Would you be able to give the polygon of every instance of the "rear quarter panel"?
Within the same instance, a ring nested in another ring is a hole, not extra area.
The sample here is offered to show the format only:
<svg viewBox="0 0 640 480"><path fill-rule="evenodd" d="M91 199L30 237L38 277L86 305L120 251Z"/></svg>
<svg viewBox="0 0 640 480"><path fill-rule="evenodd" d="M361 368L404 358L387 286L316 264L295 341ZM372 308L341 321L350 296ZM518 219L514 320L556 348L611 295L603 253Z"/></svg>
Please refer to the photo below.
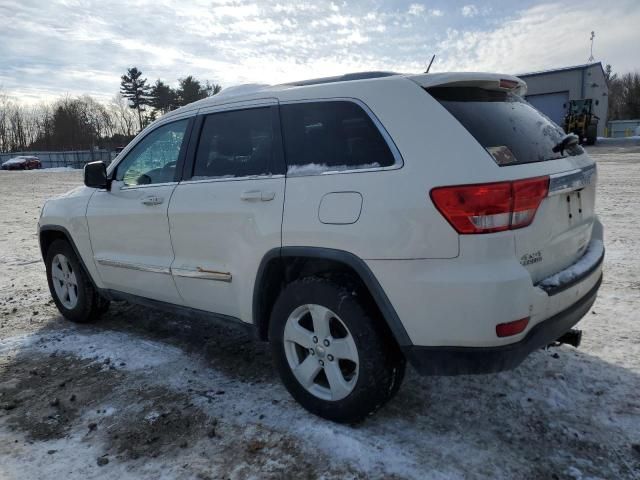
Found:
<svg viewBox="0 0 640 480"><path fill-rule="evenodd" d="M347 250L365 259L419 259L456 258L460 251L458 235L432 204L429 193L432 188L439 186L480 183L519 179L569 171L593 163L587 155L531 164L499 167L486 151L454 117L416 83L404 77L388 77L379 79L320 85L280 92L278 96L281 103L298 100L354 98L364 103L385 128L402 156L403 164L398 170L352 173L341 173L287 178L286 200L283 223L283 246L321 246ZM361 215L357 222L347 225L330 225L319 223L318 206L323 196L329 192L359 192L363 198Z"/></svg>
<svg viewBox="0 0 640 480"><path fill-rule="evenodd" d="M374 81L356 81L333 85L320 85L302 90L288 90L280 94L280 102L317 99L357 99L366 104L391 136L403 159L402 168L365 172L343 173L303 176L289 176L287 180L283 227L283 246L316 246L347 250L362 258L371 259L450 258L458 256L458 237L431 203L428 194L434 175L433 169L440 170L442 154L436 147L440 144L429 120L430 98L414 83L402 77ZM357 192L362 195L362 208L358 221L341 225L321 223L317 214L322 197L331 192Z"/></svg>

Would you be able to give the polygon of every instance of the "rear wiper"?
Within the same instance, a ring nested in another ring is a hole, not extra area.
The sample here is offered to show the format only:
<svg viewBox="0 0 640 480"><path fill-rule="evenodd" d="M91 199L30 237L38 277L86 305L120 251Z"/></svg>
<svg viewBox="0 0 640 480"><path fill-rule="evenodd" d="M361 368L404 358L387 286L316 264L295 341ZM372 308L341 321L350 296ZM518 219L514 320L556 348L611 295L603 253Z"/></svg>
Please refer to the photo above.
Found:
<svg viewBox="0 0 640 480"><path fill-rule="evenodd" d="M574 134L566 134L561 141L556 144L551 150L555 153L559 153L563 155L565 148L573 146L579 144L579 137Z"/></svg>

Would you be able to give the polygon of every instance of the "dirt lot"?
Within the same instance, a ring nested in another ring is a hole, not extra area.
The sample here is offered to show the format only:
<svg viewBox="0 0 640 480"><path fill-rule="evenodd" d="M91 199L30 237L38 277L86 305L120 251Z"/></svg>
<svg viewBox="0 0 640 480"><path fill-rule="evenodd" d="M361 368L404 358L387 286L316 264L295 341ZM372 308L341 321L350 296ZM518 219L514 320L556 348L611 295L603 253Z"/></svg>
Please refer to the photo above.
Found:
<svg viewBox="0 0 640 480"><path fill-rule="evenodd" d="M590 150L599 163L598 211L606 227L606 278L595 306L580 325L585 330L582 348L562 347L535 353L515 371L480 377L422 378L410 370L395 401L358 427L340 426L309 416L290 398L276 377L265 345L252 342L242 331L212 326L124 304L114 304L102 323L84 327L64 322L50 300L35 233L39 207L45 199L80 184L80 172L0 172L0 478L297 478L413 478L640 479L640 147L608 145Z"/></svg>

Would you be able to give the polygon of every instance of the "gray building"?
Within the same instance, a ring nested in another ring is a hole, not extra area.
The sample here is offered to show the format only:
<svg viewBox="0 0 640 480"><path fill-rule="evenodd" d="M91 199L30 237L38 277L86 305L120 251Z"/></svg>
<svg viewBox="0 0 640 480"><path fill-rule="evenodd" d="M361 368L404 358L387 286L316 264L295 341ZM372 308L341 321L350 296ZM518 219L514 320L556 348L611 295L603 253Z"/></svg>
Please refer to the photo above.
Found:
<svg viewBox="0 0 640 480"><path fill-rule="evenodd" d="M555 122L561 126L566 112L565 104L568 104L569 100L592 99L594 112L599 118L598 125L598 136L604 136L607 121L608 99L608 88L601 62L550 70L516 75L526 82L528 87L526 96L526 100L548 116Z"/></svg>

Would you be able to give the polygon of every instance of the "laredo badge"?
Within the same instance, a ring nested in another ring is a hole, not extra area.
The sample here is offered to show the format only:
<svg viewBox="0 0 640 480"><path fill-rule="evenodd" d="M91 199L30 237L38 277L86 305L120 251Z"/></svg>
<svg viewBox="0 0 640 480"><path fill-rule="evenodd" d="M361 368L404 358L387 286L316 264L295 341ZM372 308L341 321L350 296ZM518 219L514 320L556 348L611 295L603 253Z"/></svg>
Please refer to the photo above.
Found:
<svg viewBox="0 0 640 480"><path fill-rule="evenodd" d="M541 262L543 260L541 251L537 251L535 252L523 255L520 259L520 263L524 266L533 264Z"/></svg>

